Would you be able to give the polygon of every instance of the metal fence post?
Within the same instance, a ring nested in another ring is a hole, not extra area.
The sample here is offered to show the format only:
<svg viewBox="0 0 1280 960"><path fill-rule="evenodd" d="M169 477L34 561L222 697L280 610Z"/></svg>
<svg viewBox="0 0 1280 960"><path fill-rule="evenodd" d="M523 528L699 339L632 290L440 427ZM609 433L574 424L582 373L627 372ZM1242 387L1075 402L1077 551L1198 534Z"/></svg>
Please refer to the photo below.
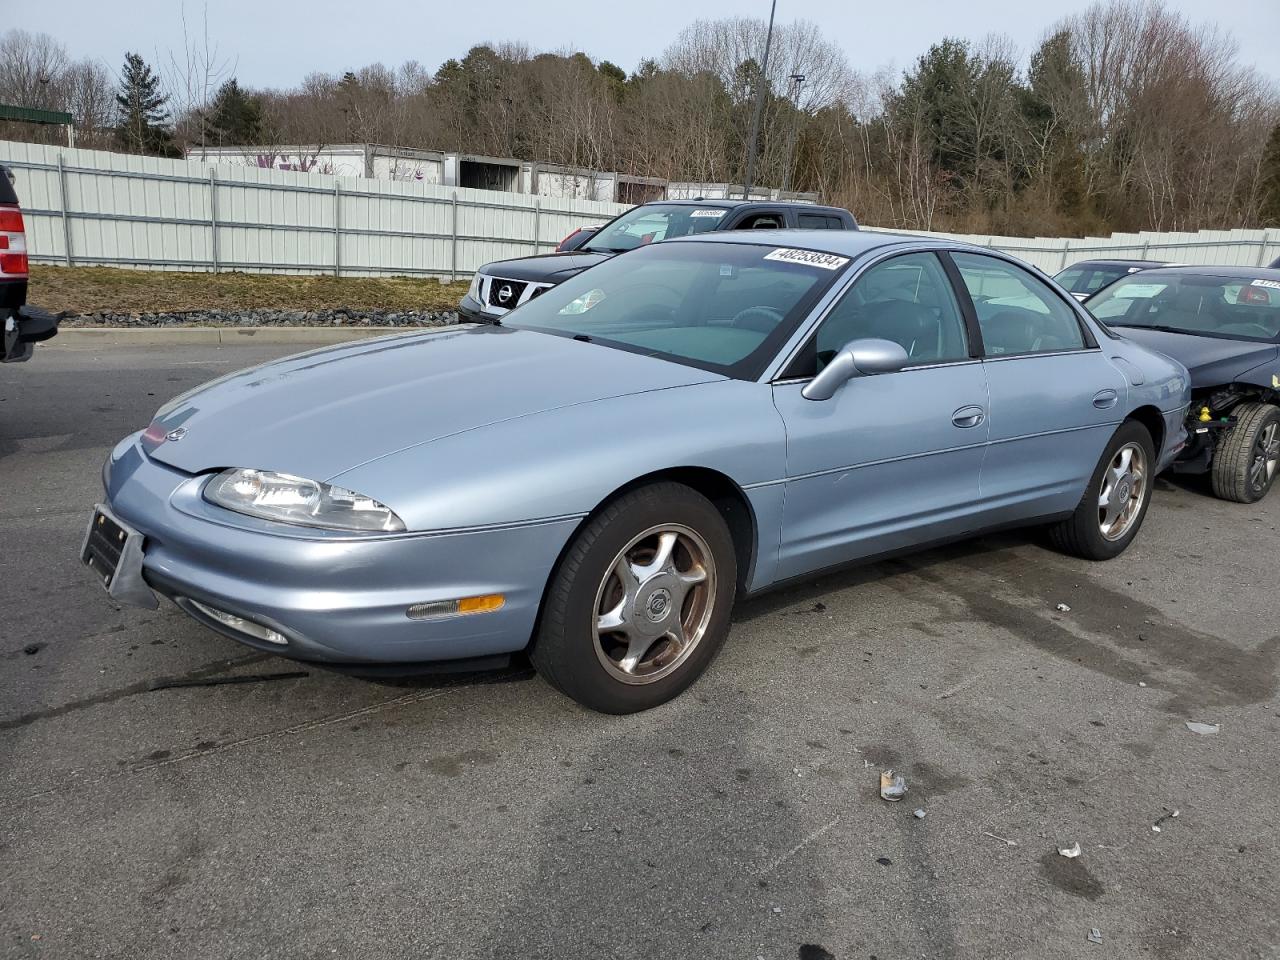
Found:
<svg viewBox="0 0 1280 960"><path fill-rule="evenodd" d="M533 242L534 250L534 255L538 254L540 247L540 200L534 200L534 238Z"/></svg>
<svg viewBox="0 0 1280 960"><path fill-rule="evenodd" d="M457 280L458 264L458 197L456 189L451 195L451 259L450 276L451 282Z"/></svg>
<svg viewBox="0 0 1280 960"><path fill-rule="evenodd" d="M216 194L217 187L216 176L216 168L211 166L209 170L209 195L211 242L211 255L213 271L216 275L220 270L218 236L218 224Z"/></svg>
<svg viewBox="0 0 1280 960"><path fill-rule="evenodd" d="M1263 235L1258 241L1259 247L1259 253L1257 263L1257 267L1265 267L1267 262L1266 258L1268 242L1267 231L1264 230Z"/></svg>
<svg viewBox="0 0 1280 960"><path fill-rule="evenodd" d="M64 238L64 247L65 265L73 266L72 240L69 216L65 168L64 167L63 155L59 153L57 159L57 167L61 210Z"/></svg>
<svg viewBox="0 0 1280 960"><path fill-rule="evenodd" d="M340 277L340 258L340 227L341 223L340 212L341 199L340 182L335 176L334 189L333 223L334 241L334 277Z"/></svg>

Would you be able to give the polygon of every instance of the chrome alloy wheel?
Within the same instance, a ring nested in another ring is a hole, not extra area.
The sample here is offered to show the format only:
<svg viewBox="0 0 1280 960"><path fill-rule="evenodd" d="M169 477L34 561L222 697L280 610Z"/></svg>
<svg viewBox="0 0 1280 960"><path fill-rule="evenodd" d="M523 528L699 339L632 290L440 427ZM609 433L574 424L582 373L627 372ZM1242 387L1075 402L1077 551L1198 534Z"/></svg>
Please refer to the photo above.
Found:
<svg viewBox="0 0 1280 960"><path fill-rule="evenodd" d="M1109 541L1119 540L1130 530L1140 513L1148 480L1147 457L1145 450L1137 443L1127 443L1118 450L1103 474L1098 503L1099 527L1102 536Z"/></svg>
<svg viewBox="0 0 1280 960"><path fill-rule="evenodd" d="M1267 424L1259 435L1254 448L1254 454L1250 469L1249 479L1254 491L1262 491L1268 488L1276 471L1277 465L1280 460L1280 424L1274 421Z"/></svg>
<svg viewBox="0 0 1280 960"><path fill-rule="evenodd" d="M687 660L707 631L716 595L716 564L706 541L696 531L676 523L651 527L632 539L615 557L597 591L595 606L595 650L599 661L612 678L628 684L649 684L670 675Z"/></svg>

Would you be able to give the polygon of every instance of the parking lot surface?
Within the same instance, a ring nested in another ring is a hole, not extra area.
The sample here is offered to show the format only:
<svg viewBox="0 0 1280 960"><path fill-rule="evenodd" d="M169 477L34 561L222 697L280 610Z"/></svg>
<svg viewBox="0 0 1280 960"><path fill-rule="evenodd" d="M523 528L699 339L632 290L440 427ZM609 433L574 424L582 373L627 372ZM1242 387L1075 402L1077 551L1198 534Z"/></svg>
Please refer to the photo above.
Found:
<svg viewBox="0 0 1280 960"><path fill-rule="evenodd" d="M295 346L77 347L52 343L29 363L0 369L0 957L822 958L1067 957L1239 958L1280 956L1280 713L1275 563L1280 494L1253 508L1213 500L1199 483L1161 481L1140 538L1121 559L1096 565L1054 554L1029 533L1004 534L845 572L739 605L729 643L703 679L677 701L639 716L607 717L583 711L523 668L481 677L374 684L255 653L201 627L167 604L155 612L115 608L76 557L108 449L172 395L217 375L299 349ZM244 684L162 685L299 669L307 676ZM903 772L910 792L896 805L878 798L880 770ZM1216 735L1191 732L1187 720L1219 724ZM1069 860L1055 851L1076 841L1083 855Z"/></svg>

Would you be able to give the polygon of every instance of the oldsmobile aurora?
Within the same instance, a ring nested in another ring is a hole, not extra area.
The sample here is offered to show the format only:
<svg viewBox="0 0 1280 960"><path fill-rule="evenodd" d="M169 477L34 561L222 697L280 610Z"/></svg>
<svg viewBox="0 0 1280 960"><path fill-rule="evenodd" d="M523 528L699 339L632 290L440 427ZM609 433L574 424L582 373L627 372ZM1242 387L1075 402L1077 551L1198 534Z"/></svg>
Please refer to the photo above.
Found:
<svg viewBox="0 0 1280 960"><path fill-rule="evenodd" d="M837 565L1009 526L1047 523L1059 548L1096 561L1114 557L1132 542L1148 509L1152 480L1182 448L1190 385L1185 367L1107 331L1064 292L1030 269L998 253L945 241L858 232L759 231L676 240L635 250L568 280L491 325L466 325L321 349L223 377L167 403L146 430L123 439L104 466L105 499L93 514L81 555L118 601L153 606L162 594L200 622L252 647L355 672L489 665L526 650L543 677L585 706L618 714L652 707L678 694L701 674L727 636L733 599Z"/></svg>

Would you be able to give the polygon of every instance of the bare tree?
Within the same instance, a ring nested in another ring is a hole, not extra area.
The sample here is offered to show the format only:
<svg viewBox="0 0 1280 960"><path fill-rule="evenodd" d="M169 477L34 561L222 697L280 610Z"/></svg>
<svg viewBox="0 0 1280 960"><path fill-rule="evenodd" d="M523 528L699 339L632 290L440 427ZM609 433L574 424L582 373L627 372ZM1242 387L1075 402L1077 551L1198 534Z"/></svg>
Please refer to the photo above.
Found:
<svg viewBox="0 0 1280 960"><path fill-rule="evenodd" d="M208 141L208 118L213 100L219 88L235 71L235 58L222 55L218 44L210 35L207 2L202 6L197 32L193 34L184 2L178 5L182 24L183 46L180 52L170 50L165 58L157 57L164 65L161 72L175 119L175 135L181 146L192 144L205 145Z"/></svg>

